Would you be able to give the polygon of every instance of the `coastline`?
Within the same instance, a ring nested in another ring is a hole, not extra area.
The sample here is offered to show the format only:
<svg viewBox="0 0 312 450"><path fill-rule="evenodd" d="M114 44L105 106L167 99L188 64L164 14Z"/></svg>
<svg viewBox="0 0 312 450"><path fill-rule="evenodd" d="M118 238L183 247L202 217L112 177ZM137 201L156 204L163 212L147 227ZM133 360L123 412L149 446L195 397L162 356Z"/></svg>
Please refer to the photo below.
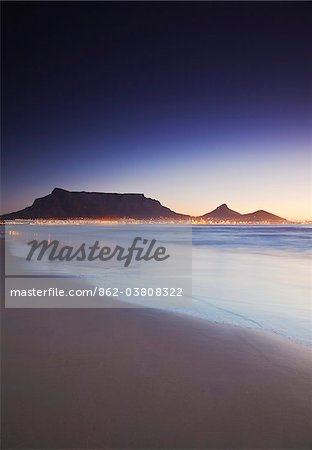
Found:
<svg viewBox="0 0 312 450"><path fill-rule="evenodd" d="M226 448L245 449L308 449L312 441L311 423L312 411L312 350L271 333L214 323L180 314L152 309L44 309L2 309L2 449L75 449L79 448L124 449L221 449Z"/></svg>

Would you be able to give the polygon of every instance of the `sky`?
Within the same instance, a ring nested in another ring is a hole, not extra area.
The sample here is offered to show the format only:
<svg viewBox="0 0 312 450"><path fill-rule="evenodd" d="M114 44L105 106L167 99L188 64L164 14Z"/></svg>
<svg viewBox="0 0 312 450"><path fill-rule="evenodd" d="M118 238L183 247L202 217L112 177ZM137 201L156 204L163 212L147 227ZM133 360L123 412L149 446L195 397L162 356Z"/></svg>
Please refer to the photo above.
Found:
<svg viewBox="0 0 312 450"><path fill-rule="evenodd" d="M49 194L55 186L70 190L143 193L180 213L201 215L223 203L243 213L264 209L289 219L304 220L312 219L311 157L312 137L312 39L311 24L312 4L308 2L30 2L4 2L2 6L2 107L2 212L10 212L32 204L34 199Z"/></svg>

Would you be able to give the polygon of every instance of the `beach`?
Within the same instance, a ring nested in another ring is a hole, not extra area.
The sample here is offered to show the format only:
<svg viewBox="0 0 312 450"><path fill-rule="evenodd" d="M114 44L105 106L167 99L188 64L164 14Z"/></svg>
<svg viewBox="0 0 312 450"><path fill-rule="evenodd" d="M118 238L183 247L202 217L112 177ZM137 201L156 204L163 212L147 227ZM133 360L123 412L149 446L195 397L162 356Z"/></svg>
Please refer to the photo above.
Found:
<svg viewBox="0 0 312 450"><path fill-rule="evenodd" d="M105 298L107 308L39 308L40 301L31 308L2 308L2 448L7 449L216 449L306 449L312 446L312 349L271 332L209 321L176 312L142 308L132 309L119 301ZM57 279L58 287L66 289L72 285L72 279ZM14 265L23 273L20 261L15 259ZM81 287L89 286L80 280ZM2 294L4 299L4 283L2 283ZM60 307L65 298L59 298Z"/></svg>
<svg viewBox="0 0 312 450"><path fill-rule="evenodd" d="M2 448L66 449L89 448L109 449L138 448L180 449L185 448L275 448L310 448L312 440L311 424L312 410L312 351L273 334L224 325L216 324L171 313L144 309L45 309L4 309L2 313L2 403Z"/></svg>

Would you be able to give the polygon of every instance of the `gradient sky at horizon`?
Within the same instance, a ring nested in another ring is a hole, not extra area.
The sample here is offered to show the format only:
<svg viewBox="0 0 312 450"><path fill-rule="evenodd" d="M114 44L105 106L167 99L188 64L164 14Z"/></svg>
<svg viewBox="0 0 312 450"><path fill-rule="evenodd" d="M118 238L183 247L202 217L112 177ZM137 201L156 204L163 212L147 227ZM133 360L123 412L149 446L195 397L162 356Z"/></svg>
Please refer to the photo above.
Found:
<svg viewBox="0 0 312 450"><path fill-rule="evenodd" d="M311 219L311 179L312 59L310 55L312 46L311 20L312 6L310 2L169 2L7 2L2 4L3 38L3 60L2 211L7 212L28 206L37 197L46 195L56 186L64 189L109 192L141 192L178 212L200 215L225 202L233 209L243 212L264 209L290 219Z"/></svg>

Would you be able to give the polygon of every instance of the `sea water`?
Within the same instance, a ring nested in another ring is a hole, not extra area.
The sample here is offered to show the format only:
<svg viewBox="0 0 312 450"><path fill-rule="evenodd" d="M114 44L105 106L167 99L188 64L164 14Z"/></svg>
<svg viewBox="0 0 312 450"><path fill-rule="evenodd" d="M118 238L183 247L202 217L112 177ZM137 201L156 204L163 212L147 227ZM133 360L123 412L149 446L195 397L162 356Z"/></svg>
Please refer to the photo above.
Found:
<svg viewBox="0 0 312 450"><path fill-rule="evenodd" d="M192 258L192 299L188 306L183 305L175 310L182 313L217 322L272 331L299 342L312 345L312 274L311 269L312 243L312 228L307 225L271 226L193 226L190 231L182 232L179 226L159 226L149 225L141 226L137 230L146 236L182 247L191 245L191 252L185 252L184 257ZM16 256L25 257L25 240L38 239L58 239L73 245L78 242L100 240L104 233L106 242L122 244L136 226L118 225L89 225L85 226L65 225L33 225L6 226L6 231L12 253ZM89 277L88 281L100 287L103 282L103 264L99 263L90 267L88 260L64 265L63 271ZM110 284L120 283L118 266L114 263L109 269ZM51 273L51 266L43 261L40 265L41 273ZM38 266L28 265L28 270L34 268L38 273ZM55 273L59 273L60 267L55 265ZM116 226L118 231L116 240Z"/></svg>
<svg viewBox="0 0 312 450"><path fill-rule="evenodd" d="M311 264L312 248L312 229L308 226L268 226L201 226L193 228L193 304L188 313L215 321L273 331L297 341L312 344L312 268Z"/></svg>

